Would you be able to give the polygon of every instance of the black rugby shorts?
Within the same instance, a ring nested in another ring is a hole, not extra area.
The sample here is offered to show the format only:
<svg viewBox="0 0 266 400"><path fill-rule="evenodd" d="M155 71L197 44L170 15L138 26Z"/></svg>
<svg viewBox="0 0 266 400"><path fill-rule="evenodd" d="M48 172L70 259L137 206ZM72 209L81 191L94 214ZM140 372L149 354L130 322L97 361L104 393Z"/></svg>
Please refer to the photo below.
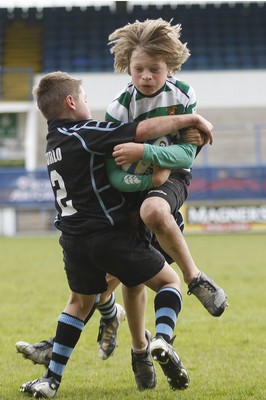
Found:
<svg viewBox="0 0 266 400"><path fill-rule="evenodd" d="M181 207L185 201L187 197L187 184L181 179L176 178L171 175L165 183L159 187L149 190L145 198L159 197L167 201L169 205L171 210L171 214L176 218L178 217L178 211Z"/></svg>
<svg viewBox="0 0 266 400"><path fill-rule="evenodd" d="M85 236L78 237L60 236L60 244L63 249L64 263L69 286L72 291L82 294L95 294L100 293L106 290L107 286L105 278L106 273L116 276L122 283L129 287L133 287L145 282L157 274L163 267L165 263L164 257L144 239L140 239L137 233L129 224L125 224L108 229L102 232L98 232Z"/></svg>

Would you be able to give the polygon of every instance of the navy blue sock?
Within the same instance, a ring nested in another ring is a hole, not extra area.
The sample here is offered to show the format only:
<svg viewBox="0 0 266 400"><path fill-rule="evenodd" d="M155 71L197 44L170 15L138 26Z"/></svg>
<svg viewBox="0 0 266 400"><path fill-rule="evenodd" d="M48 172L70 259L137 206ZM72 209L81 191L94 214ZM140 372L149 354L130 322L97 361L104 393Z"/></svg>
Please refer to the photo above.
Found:
<svg viewBox="0 0 266 400"><path fill-rule="evenodd" d="M116 316L117 310L115 302L115 295L113 291L112 293L109 300L105 303L101 305L97 306L97 308L101 314L102 319L107 320L111 319Z"/></svg>
<svg viewBox="0 0 266 400"><path fill-rule="evenodd" d="M155 314L156 333L156 337L161 336L168 342L171 340L175 326L177 321L178 315L181 310L182 304L182 298L181 294L177 289L173 288L161 288L157 293L154 300Z"/></svg>
<svg viewBox="0 0 266 400"><path fill-rule="evenodd" d="M81 320L68 314L63 312L59 317L58 320L56 335L54 339L52 357L47 373L47 377L54 377L60 383L67 363L80 337L82 331L84 327L84 322Z"/></svg>

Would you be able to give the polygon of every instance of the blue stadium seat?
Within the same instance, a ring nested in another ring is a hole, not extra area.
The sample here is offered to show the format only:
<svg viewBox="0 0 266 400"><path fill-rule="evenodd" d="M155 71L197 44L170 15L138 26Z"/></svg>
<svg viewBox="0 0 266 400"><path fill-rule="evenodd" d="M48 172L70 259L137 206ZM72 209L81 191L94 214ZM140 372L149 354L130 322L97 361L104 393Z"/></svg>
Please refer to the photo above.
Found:
<svg viewBox="0 0 266 400"><path fill-rule="evenodd" d="M266 32L265 16L266 10L265 2L257 3L231 3L220 3L203 5L189 4L180 5L176 4L167 5L135 6L129 14L121 10L113 13L107 5L98 9L92 6L83 9L76 7L67 10L65 7L37 9L33 8L26 10L19 8L12 10L0 9L0 61L4 42L4 30L7 23L12 19L26 19L29 24L37 22L43 26L43 71L50 69L54 66L61 69L66 66L76 71L85 69L89 71L113 71L113 57L110 53L107 44L109 34L115 29L137 19L142 20L149 18L161 18L182 24L181 40L187 43L192 55L183 68L184 70L235 69L266 68L266 62L265 58L266 48L265 42Z"/></svg>

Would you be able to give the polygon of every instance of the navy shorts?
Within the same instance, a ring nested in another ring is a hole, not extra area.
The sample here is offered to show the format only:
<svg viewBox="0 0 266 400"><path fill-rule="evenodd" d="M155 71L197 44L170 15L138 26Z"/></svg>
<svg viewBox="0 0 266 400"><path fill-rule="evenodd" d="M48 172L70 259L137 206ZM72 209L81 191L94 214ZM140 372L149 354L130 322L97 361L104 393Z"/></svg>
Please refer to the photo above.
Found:
<svg viewBox="0 0 266 400"><path fill-rule="evenodd" d="M184 203L187 198L188 193L187 188L189 186L191 179L191 173L186 171L183 175L185 176L180 176L180 173L176 174L173 172L165 183L159 187L144 192L140 192L124 193L123 194L127 203L129 212L133 212L140 209L142 202L147 198L154 197L158 197L162 198L166 200L170 206L171 212L173 216L177 219L178 217L178 211Z"/></svg>
<svg viewBox="0 0 266 400"><path fill-rule="evenodd" d="M69 286L72 291L82 294L95 294L104 292L107 288L107 284L105 278L106 273L116 276L122 283L129 287L133 287L145 282L157 274L163 267L165 263L164 257L154 248L150 245L149 241L139 238L136 231L129 225L125 224L103 231L80 237L62 235L59 241L63 251L64 264Z"/></svg>
<svg viewBox="0 0 266 400"><path fill-rule="evenodd" d="M145 198L158 197L162 198L167 201L171 209L171 213L177 220L178 216L178 211L181 207L185 201L187 197L187 184L185 180L177 178L172 173L167 181L162 185L160 187L149 190L145 197Z"/></svg>

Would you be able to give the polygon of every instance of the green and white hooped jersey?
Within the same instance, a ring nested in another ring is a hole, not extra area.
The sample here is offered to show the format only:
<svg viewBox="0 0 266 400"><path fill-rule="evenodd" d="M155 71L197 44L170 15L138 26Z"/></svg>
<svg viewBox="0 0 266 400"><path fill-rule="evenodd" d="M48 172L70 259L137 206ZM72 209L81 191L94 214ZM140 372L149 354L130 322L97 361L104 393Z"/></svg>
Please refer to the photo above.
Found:
<svg viewBox="0 0 266 400"><path fill-rule="evenodd" d="M158 116L187 114L196 113L196 97L193 89L185 83L172 77L167 79L164 87L152 96L145 96L139 92L132 83L128 83L126 87L121 91L109 106L106 113L106 121L117 121L126 122L139 121ZM180 170L180 176L184 176L184 168L177 166L177 157L182 165L187 162L186 158L193 153L195 158L196 152L195 145L183 144L180 146L173 146L166 152L160 152L160 157L155 146L151 146L145 150L152 150L153 154L148 156L149 160L141 160L138 162L123 166L122 170L116 166L110 158L107 168L109 178L113 186L120 191L125 192L142 190L146 190L152 187L151 175L153 163L152 159L160 160L159 164L166 168L175 169L175 174ZM147 142L161 145L159 139ZM167 145L164 140L164 146L167 146L173 142L173 136ZM166 135L163 139L168 139L170 135ZM186 151L181 150L182 146L185 147Z"/></svg>
<svg viewBox="0 0 266 400"><path fill-rule="evenodd" d="M152 96L145 96L137 91L136 87L131 83L128 83L126 87L118 95L109 106L106 113L106 120L109 121L130 122L135 121L140 121L145 119L159 116L189 114L196 112L196 96L193 88L184 82L172 77L168 77L164 86L164 87Z"/></svg>

